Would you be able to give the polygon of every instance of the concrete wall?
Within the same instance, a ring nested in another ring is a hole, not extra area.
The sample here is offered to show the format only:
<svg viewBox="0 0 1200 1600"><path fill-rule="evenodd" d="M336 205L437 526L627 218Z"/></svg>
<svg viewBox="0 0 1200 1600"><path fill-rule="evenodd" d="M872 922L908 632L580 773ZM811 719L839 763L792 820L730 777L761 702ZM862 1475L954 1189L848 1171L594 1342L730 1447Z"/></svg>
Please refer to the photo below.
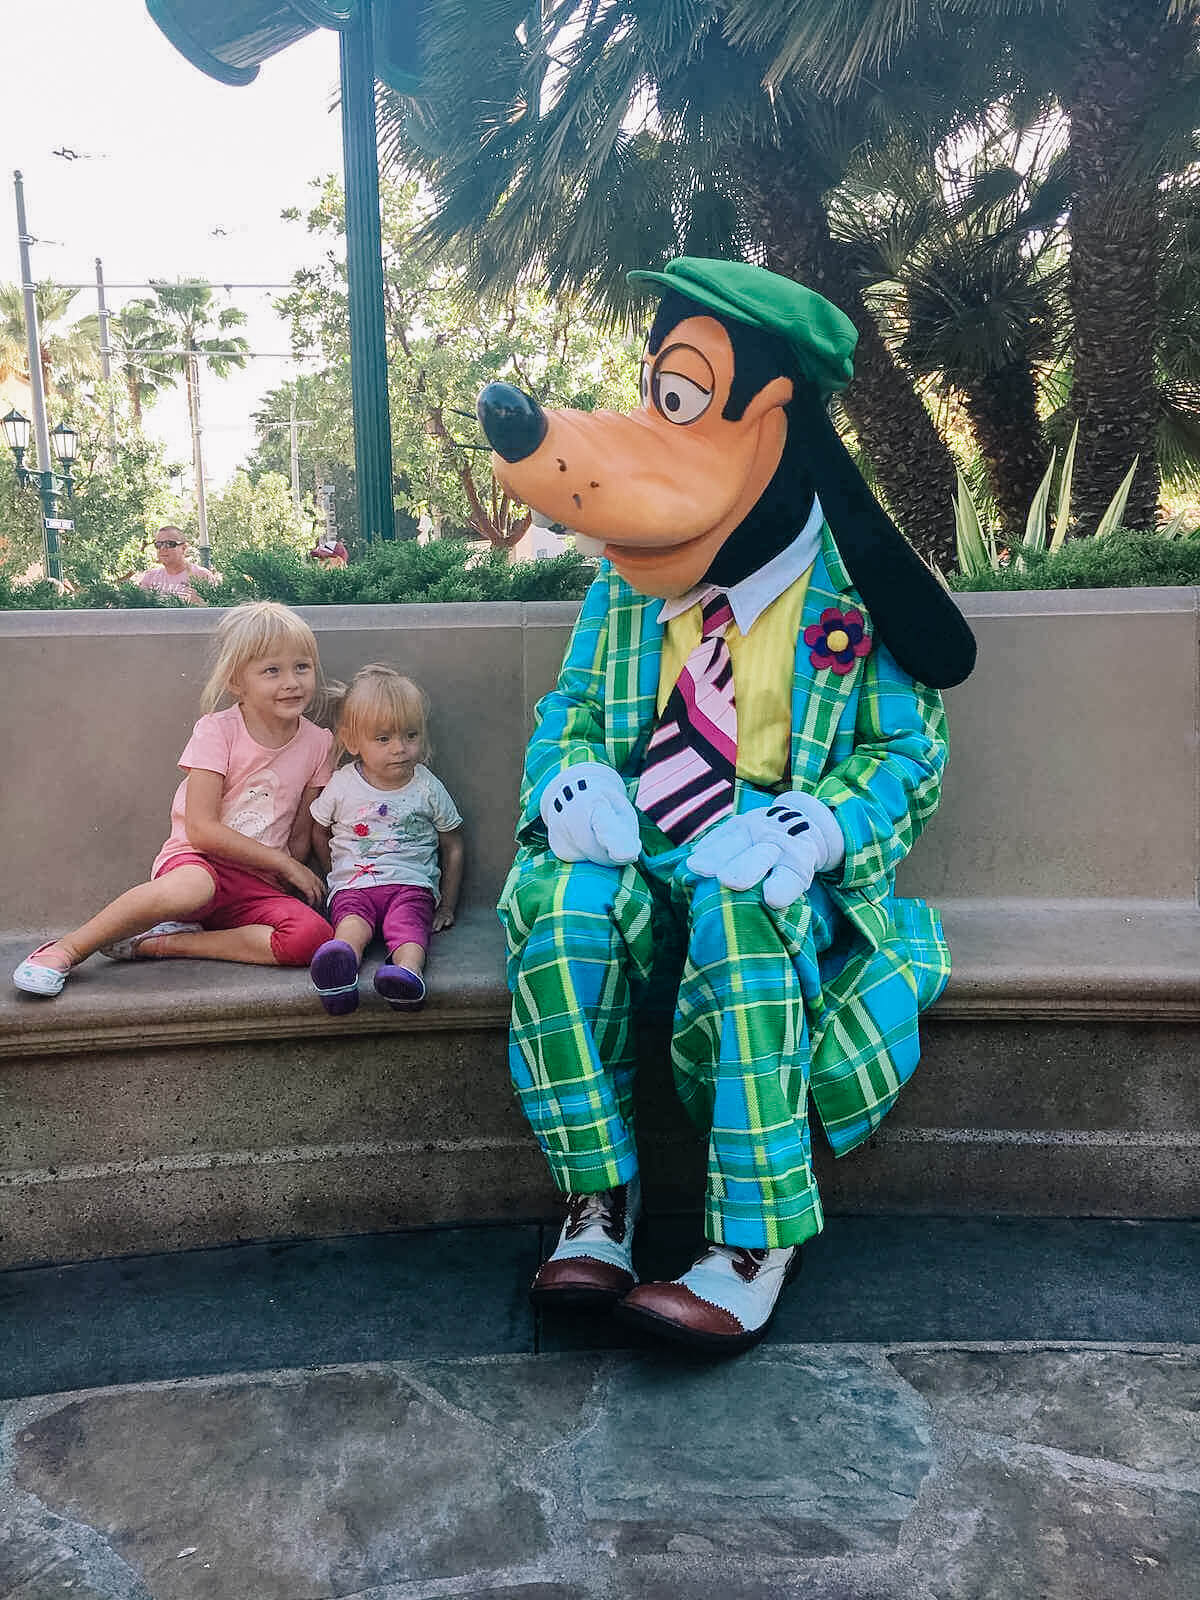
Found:
<svg viewBox="0 0 1200 1600"><path fill-rule="evenodd" d="M953 753L941 812L904 871L906 887L938 898L1139 899L1195 903L1197 876L1197 602L1200 590L1157 589L965 596L962 604L980 639L980 665L970 682L949 694ZM7 761L0 805L6 866L0 885L0 928L30 930L72 923L144 875L166 831L168 804L179 775L174 763L195 718L216 612L0 613ZM510 857L516 793L532 704L552 684L576 607L559 604L486 606L321 607L306 612L319 637L326 673L343 679L368 660L392 661L425 685L433 701L434 764L468 820L467 905L493 901Z"/></svg>

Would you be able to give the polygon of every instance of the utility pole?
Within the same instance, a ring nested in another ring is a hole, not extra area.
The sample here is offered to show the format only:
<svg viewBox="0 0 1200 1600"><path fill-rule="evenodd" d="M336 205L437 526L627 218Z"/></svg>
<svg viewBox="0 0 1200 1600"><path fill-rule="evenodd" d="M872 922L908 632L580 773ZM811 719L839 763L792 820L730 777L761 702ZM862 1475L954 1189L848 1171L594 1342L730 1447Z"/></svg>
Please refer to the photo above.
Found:
<svg viewBox="0 0 1200 1600"><path fill-rule="evenodd" d="M299 519L301 508L299 470L298 429L296 410L295 394L293 389L290 397L289 410L290 458L291 485L293 502L296 515Z"/></svg>
<svg viewBox="0 0 1200 1600"><path fill-rule="evenodd" d="M28 352L29 374L34 420L39 489L42 503L45 572L48 578L59 581L62 575L56 527L50 525L59 521L46 408L39 328L29 248L32 241L27 226L22 174L18 169L14 176L19 256Z"/></svg>
<svg viewBox="0 0 1200 1600"><path fill-rule="evenodd" d="M95 258L96 280L102 375L107 387L111 379L111 350L109 332L109 323L101 258ZM112 394L110 389L107 396L109 438L109 447L115 461L117 442L116 411Z"/></svg>
<svg viewBox="0 0 1200 1600"><path fill-rule="evenodd" d="M188 368L188 392L193 452L193 465L198 525L198 547L199 565L209 567L212 552L209 547L200 416L199 363L195 352L189 350L187 354Z"/></svg>

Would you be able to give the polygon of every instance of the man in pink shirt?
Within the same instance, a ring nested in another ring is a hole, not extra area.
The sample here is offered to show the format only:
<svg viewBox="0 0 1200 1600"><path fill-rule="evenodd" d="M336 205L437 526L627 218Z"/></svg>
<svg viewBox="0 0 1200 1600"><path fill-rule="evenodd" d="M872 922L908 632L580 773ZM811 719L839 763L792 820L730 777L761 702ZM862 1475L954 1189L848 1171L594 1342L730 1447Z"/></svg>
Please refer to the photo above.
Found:
<svg viewBox="0 0 1200 1600"><path fill-rule="evenodd" d="M206 584L220 582L220 574L187 560L187 545L181 530L168 524L157 531L154 542L160 564L139 574L133 579L141 588L159 593L177 596L190 604L201 605L206 603L196 591L192 583L197 579Z"/></svg>

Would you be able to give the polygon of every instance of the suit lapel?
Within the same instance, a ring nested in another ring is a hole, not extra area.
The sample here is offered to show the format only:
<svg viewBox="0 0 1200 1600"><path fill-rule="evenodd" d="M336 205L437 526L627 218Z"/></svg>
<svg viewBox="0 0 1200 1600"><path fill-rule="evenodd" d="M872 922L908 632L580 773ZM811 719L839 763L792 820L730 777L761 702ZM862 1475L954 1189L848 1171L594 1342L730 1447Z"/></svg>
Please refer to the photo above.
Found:
<svg viewBox="0 0 1200 1600"><path fill-rule="evenodd" d="M824 611L858 609L869 622L839 555L827 523L822 530L821 547L811 573L797 641L792 701L791 782L795 788L811 788L822 775L846 701L859 683L863 668L861 657L844 676L812 664L812 647L804 641L805 628L819 625Z"/></svg>
<svg viewBox="0 0 1200 1600"><path fill-rule="evenodd" d="M655 718L664 626L657 618L662 601L641 596L614 572L610 572L609 640L606 669L606 747L609 759L617 770L624 770L640 740L649 735Z"/></svg>

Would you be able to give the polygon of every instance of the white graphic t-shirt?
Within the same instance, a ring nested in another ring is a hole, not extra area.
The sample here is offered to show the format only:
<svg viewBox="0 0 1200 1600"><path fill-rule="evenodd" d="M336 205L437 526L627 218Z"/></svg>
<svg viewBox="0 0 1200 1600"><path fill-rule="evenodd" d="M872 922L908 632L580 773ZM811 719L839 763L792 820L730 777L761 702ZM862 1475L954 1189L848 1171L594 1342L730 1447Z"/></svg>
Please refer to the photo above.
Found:
<svg viewBox="0 0 1200 1600"><path fill-rule="evenodd" d="M417 764L410 784L398 790L379 790L368 783L353 761L339 768L311 807L312 818L331 829L330 847L332 867L329 877L330 893L350 887L402 884L425 887L437 894L440 881L438 834L458 828L463 820L445 787L428 768Z"/></svg>

